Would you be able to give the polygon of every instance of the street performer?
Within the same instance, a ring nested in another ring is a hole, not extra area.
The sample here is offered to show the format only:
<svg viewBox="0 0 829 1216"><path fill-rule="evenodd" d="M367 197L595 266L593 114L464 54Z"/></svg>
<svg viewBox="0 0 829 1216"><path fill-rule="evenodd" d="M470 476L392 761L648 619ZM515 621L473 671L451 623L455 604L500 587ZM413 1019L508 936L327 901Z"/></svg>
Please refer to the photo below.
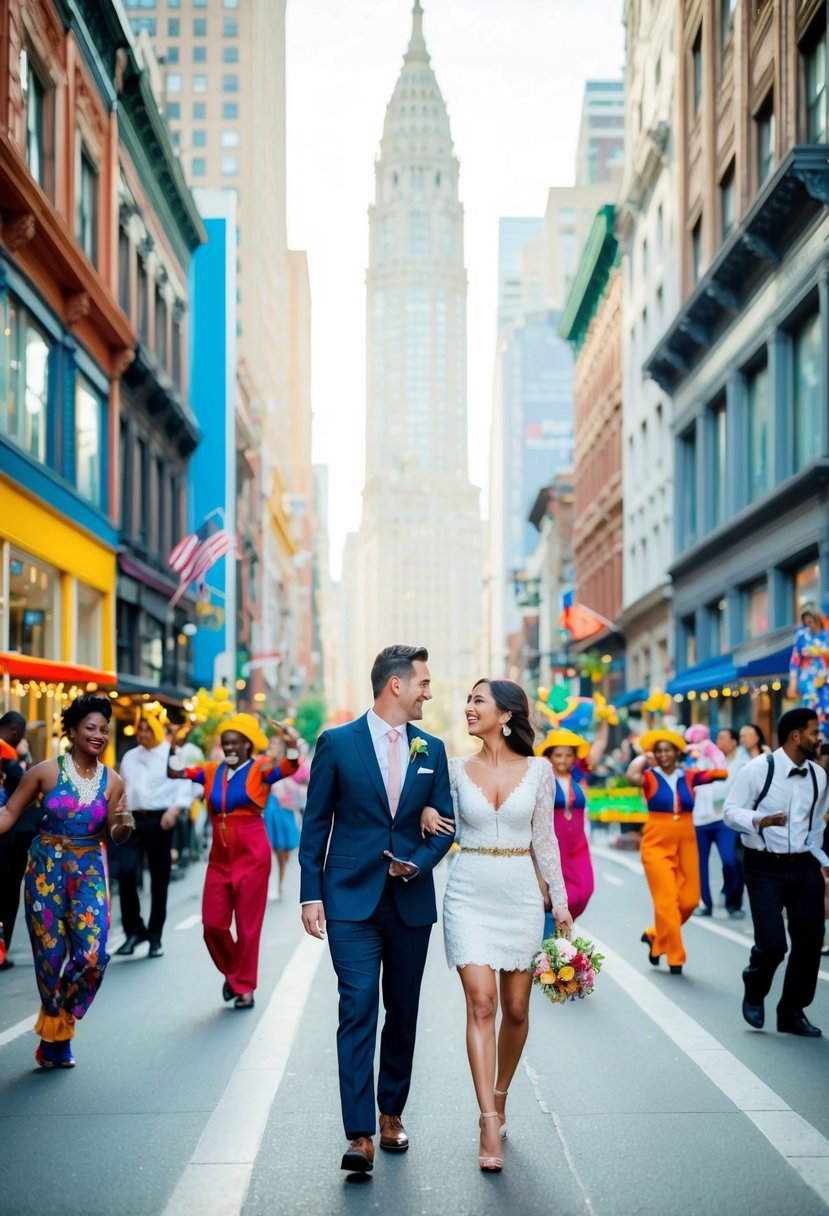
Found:
<svg viewBox="0 0 829 1216"><path fill-rule="evenodd" d="M172 778L186 778L205 787L205 800L212 820L212 842L205 879L202 913L204 939L213 962L224 977L222 997L237 1009L253 1008L257 983L260 937L266 909L271 865L271 849L262 814L272 784L296 772L299 766L298 734L291 728L275 722L270 723L287 745L284 759L279 761L262 754L268 748L268 739L252 714L237 713L222 724L219 733L224 759L186 768L174 749L167 769ZM236 938L231 934L231 923L235 917Z"/></svg>
<svg viewBox="0 0 829 1216"><path fill-rule="evenodd" d="M825 880L829 875L829 857L820 845L824 815L829 809L829 777L815 761L820 740L817 710L802 706L782 714L777 727L779 746L772 754L757 756L739 771L724 804L724 818L727 825L743 834L745 879L754 926L754 943L744 975L743 1017L750 1026L761 1030L765 1020L764 1000L787 950L786 921L792 943L777 1012L777 1031L808 1037L819 1037L822 1031L806 1018L804 1011L815 998L823 937Z"/></svg>

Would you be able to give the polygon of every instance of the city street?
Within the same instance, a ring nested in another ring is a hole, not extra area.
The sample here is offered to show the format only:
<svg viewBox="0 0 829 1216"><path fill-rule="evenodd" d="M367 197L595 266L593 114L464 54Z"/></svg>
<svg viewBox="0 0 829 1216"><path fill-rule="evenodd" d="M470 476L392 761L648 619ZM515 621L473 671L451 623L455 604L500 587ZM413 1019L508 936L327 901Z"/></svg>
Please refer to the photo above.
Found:
<svg viewBox="0 0 829 1216"><path fill-rule="evenodd" d="M649 900L638 856L596 847L597 892L580 927L606 949L607 961L592 998L556 1008L534 992L529 1043L511 1092L503 1175L486 1177L477 1170L476 1111L464 1048L464 1011L459 982L445 967L439 930L434 934L424 989L414 1083L405 1119L412 1146L404 1156L379 1153L371 1179L355 1181L338 1170L342 1148L335 1059L336 991L327 951L300 932L295 861L285 902L268 905L256 1007L250 1014L222 1005L219 979L202 944L198 912L203 866L196 864L172 888L164 958L113 959L99 997L75 1038L76 1070L43 1074L34 1064L35 989L25 928L19 923L12 953L16 968L0 976L0 1115L4 1148L0 1208L4 1216L63 1213L192 1216L298 1216L366 1212L466 1216L490 1213L706 1216L732 1213L816 1216L829 1205L829 1037L814 1041L776 1034L772 999L765 1033L751 1032L740 1017L741 972L750 939L750 921L691 920L686 932L689 960L682 978L649 967L639 936L649 916ZM829 1033L829 968L825 959L811 1018Z"/></svg>

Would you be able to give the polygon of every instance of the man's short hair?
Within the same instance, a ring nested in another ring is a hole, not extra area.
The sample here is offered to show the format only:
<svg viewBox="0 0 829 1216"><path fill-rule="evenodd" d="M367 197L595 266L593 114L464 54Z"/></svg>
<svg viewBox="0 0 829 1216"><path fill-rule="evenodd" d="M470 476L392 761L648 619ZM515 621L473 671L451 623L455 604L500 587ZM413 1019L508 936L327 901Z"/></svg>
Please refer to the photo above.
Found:
<svg viewBox="0 0 829 1216"><path fill-rule="evenodd" d="M798 707L784 713L779 720L777 726L778 744L782 746L794 731L801 731L805 729L810 721L819 719L816 711L807 707Z"/></svg>
<svg viewBox="0 0 829 1216"><path fill-rule="evenodd" d="M428 652L425 647L400 644L393 644L381 650L375 659L371 671L371 684L374 697L379 696L394 675L409 680L414 673L414 661L428 662Z"/></svg>
<svg viewBox="0 0 829 1216"><path fill-rule="evenodd" d="M18 733L21 739L25 736L27 727L27 720L23 715L15 711L9 711L0 716L0 730L6 729L12 733Z"/></svg>

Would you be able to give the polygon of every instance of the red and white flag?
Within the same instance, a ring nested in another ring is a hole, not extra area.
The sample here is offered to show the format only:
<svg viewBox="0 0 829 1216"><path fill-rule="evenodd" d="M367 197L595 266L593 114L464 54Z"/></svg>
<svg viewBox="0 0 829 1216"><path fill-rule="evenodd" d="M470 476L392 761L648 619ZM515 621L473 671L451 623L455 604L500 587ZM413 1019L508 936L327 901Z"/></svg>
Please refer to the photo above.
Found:
<svg viewBox="0 0 829 1216"><path fill-rule="evenodd" d="M237 537L218 525L211 516L195 533L188 535L174 547L168 558L168 564L179 576L179 586L169 603L171 607L175 606L191 582L201 581L212 566L229 552L238 550Z"/></svg>

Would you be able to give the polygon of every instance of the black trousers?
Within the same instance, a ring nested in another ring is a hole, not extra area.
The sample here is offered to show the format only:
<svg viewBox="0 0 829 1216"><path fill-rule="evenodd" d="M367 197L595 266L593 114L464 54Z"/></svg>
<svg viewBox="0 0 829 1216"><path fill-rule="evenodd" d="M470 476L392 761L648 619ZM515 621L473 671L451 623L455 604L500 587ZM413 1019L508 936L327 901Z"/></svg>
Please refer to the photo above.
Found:
<svg viewBox="0 0 829 1216"><path fill-rule="evenodd" d="M801 1012L814 1000L824 932L824 881L818 860L809 853L781 855L746 848L744 859L744 874L754 926L755 940L748 965L743 972L746 999L753 1003L760 1003L770 991L775 971L787 953L787 925L791 945L778 1010L782 1012Z"/></svg>
<svg viewBox="0 0 829 1216"><path fill-rule="evenodd" d="M122 921L125 935L138 934L160 942L166 917L167 899L171 868L171 831L162 828L160 822L164 811L134 811L135 826L128 841L118 847L118 875ZM143 858L146 858L150 876L151 903L149 921L145 924L142 918L138 890L139 872Z"/></svg>
<svg viewBox="0 0 829 1216"><path fill-rule="evenodd" d="M326 925L329 948L339 984L339 1022L337 1038L340 1092L345 1135L350 1139L358 1135L373 1135L376 1129L374 1065L379 998L381 994L386 1015L381 1036L377 1097L380 1113L402 1116L410 1086L421 983L432 925L412 927L401 920L391 889L389 880L376 910L368 920L357 922L329 920Z"/></svg>
<svg viewBox="0 0 829 1216"><path fill-rule="evenodd" d="M36 834L35 828L21 830L19 822L12 830L0 837L0 922L4 927L4 935L7 948L11 945L20 899L23 879L27 864L29 847Z"/></svg>

